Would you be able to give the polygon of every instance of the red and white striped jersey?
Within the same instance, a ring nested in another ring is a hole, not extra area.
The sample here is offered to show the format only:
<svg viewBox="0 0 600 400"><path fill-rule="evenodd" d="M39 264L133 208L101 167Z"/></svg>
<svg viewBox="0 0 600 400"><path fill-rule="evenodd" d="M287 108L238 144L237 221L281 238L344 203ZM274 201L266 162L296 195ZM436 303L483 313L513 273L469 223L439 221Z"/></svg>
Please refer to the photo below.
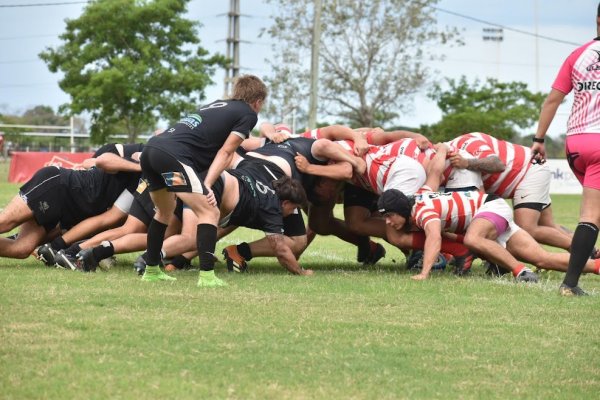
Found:
<svg viewBox="0 0 600 400"><path fill-rule="evenodd" d="M429 186L424 186L415 194L415 203L412 209L411 215L417 227L423 229L430 221L437 220L441 221L442 231L461 233L465 232L472 220L474 215L484 202L488 195L484 193L473 191L464 191L444 193L432 191Z"/></svg>
<svg viewBox="0 0 600 400"><path fill-rule="evenodd" d="M484 133L474 132L457 137L448 143L458 149L462 149L476 158L482 159L495 154L506 166L505 170L501 172L492 174L482 173L484 188L487 193L495 194L503 198L512 198L516 188L522 180L531 165L531 148L497 139Z"/></svg>
<svg viewBox="0 0 600 400"><path fill-rule="evenodd" d="M376 146L372 145L363 157L367 166L365 173L361 175L354 174L351 182L356 185L370 191L381 194L386 184L388 175L392 165L396 162L402 162L403 157L397 156L405 156L414 159L422 165L427 156L426 153L422 152L414 139L406 138L391 143L383 146ZM348 140L334 142L352 154L353 148L353 142Z"/></svg>

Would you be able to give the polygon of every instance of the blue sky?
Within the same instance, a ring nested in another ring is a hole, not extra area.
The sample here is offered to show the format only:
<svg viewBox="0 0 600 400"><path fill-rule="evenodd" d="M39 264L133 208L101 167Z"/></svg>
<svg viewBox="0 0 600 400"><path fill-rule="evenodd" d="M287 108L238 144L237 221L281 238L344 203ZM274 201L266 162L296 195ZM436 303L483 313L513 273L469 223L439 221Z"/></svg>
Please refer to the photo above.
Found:
<svg viewBox="0 0 600 400"><path fill-rule="evenodd" d="M50 73L44 63L36 57L45 47L54 47L60 44L58 37L64 30L66 18L78 18L85 4L25 7L29 4L68 2L75 0L0 0L0 112L19 113L35 105L48 105L56 108L70 99L58 86L59 75ZM528 83L530 90L548 91L562 62L576 46L551 40L537 39L538 62L536 63L536 41L533 36L508 30L504 30L504 41L500 44L482 41L482 23L438 10L437 16L440 24L461 28L466 47L447 49L445 62L433 65L440 77L456 78L465 73L470 79L492 77L505 81L522 81ZM441 9L497 24L513 29L534 33L536 28L536 6L538 34L559 40L582 44L596 36L595 15L597 0L443 0L437 5ZM269 72L264 61L271 53L271 40L267 37L259 37L260 30L269 26L273 8L260 0L240 0L242 14L247 15L241 18L241 38L250 42L241 44L241 62L245 72L263 76ZM227 18L223 14L229 10L229 0L190 0L187 17L201 21L200 36L204 47L213 52L225 53L225 38L227 34ZM422 93L413 98L413 112L401 117L398 123L410 126L436 122L442 117L437 107ZM570 107L570 100L559 109L559 114L549 131L550 136L563 132ZM214 77L215 83L206 93L208 99L220 98L223 92L223 72L219 71ZM19 4L23 7L5 7Z"/></svg>

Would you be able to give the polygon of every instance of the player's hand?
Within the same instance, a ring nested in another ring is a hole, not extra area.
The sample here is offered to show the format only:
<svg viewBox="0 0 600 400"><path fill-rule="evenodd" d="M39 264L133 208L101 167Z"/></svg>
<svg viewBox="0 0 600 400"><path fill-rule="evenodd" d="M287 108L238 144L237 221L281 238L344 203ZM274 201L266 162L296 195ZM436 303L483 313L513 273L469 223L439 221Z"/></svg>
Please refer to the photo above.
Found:
<svg viewBox="0 0 600 400"><path fill-rule="evenodd" d="M417 134L417 135L414 139L418 146L421 150L425 150L434 146L432 144L425 136L421 134Z"/></svg>
<svg viewBox="0 0 600 400"><path fill-rule="evenodd" d="M212 190L212 188L208 187L207 188L206 198L210 206L216 207L217 205L216 197L215 196Z"/></svg>
<svg viewBox="0 0 600 400"><path fill-rule="evenodd" d="M290 137L288 133L284 131L276 131L273 135L272 133L270 140L275 143L280 143L287 140Z"/></svg>
<svg viewBox="0 0 600 400"><path fill-rule="evenodd" d="M308 161L304 156L299 153L295 156L295 163L298 170L303 173L306 173L309 167L310 167L310 163Z"/></svg>
<svg viewBox="0 0 600 400"><path fill-rule="evenodd" d="M534 164L542 164L546 162L546 156L545 147L544 143L540 143L534 142L531 147L532 153L532 157L531 162Z"/></svg>
<svg viewBox="0 0 600 400"><path fill-rule="evenodd" d="M366 140L366 139L362 138L357 140L354 143L354 154L359 157L363 155L368 151L370 146Z"/></svg>
<svg viewBox="0 0 600 400"><path fill-rule="evenodd" d="M468 166L468 160L464 158L457 152L454 152L449 154L448 160L449 160L452 167L460 169L466 169Z"/></svg>
<svg viewBox="0 0 600 400"><path fill-rule="evenodd" d="M421 274L413 275L411 278L411 279L421 281L421 280L425 280L429 277L428 276L427 274L419 273Z"/></svg>

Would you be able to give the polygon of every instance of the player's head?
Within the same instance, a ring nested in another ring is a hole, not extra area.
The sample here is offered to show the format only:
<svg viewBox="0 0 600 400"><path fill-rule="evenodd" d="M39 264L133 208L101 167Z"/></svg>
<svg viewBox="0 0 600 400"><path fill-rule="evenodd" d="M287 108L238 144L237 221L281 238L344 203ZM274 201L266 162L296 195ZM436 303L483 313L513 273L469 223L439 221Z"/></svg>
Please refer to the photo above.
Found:
<svg viewBox="0 0 600 400"><path fill-rule="evenodd" d="M386 219L386 224L390 225L397 230L400 230L404 228L408 225L413 204L413 200L409 198L403 193L396 189L391 189L383 192L378 201L378 210Z"/></svg>
<svg viewBox="0 0 600 400"><path fill-rule="evenodd" d="M305 190L300 182L287 176L281 178L273 181L273 187L279 198L282 203L282 206L285 206L284 215L291 212L298 207L304 207L307 203L307 198Z"/></svg>
<svg viewBox="0 0 600 400"><path fill-rule="evenodd" d="M267 96L268 91L266 86L261 79L253 75L241 75L236 78L231 96L232 99L241 100L247 103L257 112L259 112Z"/></svg>

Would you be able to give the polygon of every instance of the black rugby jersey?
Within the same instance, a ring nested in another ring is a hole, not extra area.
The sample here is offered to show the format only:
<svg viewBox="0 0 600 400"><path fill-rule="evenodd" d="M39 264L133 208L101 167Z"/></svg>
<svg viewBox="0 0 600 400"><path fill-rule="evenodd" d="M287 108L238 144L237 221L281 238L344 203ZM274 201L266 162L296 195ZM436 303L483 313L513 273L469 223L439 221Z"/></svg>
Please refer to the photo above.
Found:
<svg viewBox="0 0 600 400"><path fill-rule="evenodd" d="M248 104L240 100L219 100L199 108L194 114L189 114L163 133L150 139L146 146L156 147L170 154L182 162L193 167L199 172L208 169L217 153L232 132L244 139L248 138L257 121L257 114Z"/></svg>

